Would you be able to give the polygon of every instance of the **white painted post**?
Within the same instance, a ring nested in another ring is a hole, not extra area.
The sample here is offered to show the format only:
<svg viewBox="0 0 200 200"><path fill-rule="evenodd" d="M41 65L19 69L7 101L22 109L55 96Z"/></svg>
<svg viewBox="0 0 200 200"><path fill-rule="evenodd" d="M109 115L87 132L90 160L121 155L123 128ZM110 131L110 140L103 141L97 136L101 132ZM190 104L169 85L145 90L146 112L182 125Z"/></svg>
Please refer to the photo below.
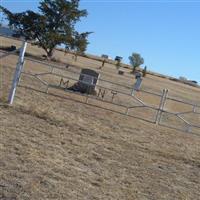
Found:
<svg viewBox="0 0 200 200"><path fill-rule="evenodd" d="M24 61L24 57L27 45L27 42L25 41L24 40L21 49L20 47L20 52L18 62L16 66L15 74L14 75L12 85L9 96L8 101L9 104L11 105L13 102L16 90L17 85L19 81L20 76L23 66Z"/></svg>
<svg viewBox="0 0 200 200"><path fill-rule="evenodd" d="M163 111L167 100L168 93L168 89L165 89L165 93L162 106L160 114L158 121L158 125L160 123Z"/></svg>
<svg viewBox="0 0 200 200"><path fill-rule="evenodd" d="M134 90L135 92L134 88L134 86L131 92L131 96L134 96Z"/></svg>
<svg viewBox="0 0 200 200"><path fill-rule="evenodd" d="M156 115L155 123L158 124L160 123L162 112L164 108L166 102L168 91L168 89L164 89L162 95L160 102L160 104L157 112Z"/></svg>

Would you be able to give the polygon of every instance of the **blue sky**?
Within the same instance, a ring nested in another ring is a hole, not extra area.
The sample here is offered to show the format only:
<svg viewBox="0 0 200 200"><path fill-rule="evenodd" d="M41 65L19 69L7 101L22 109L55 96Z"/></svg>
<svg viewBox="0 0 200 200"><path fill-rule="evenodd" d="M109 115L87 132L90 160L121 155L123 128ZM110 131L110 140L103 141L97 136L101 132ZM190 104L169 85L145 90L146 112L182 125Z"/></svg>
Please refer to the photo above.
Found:
<svg viewBox="0 0 200 200"><path fill-rule="evenodd" d="M122 1L88 0L82 0L80 4L81 8L87 9L89 14L87 18L83 18L81 22L77 25L77 29L82 32L87 31L91 31L95 32L89 37L89 44L87 52L95 55L107 54L113 58L117 55L122 56L125 63L129 63L128 57L134 52L140 53L145 61L144 65L149 69L156 72L176 77L183 76L187 77L189 79L200 81L200 1L140 1L126 0ZM1 0L1 5L2 5L14 12L20 12L28 9L37 10L39 0Z"/></svg>

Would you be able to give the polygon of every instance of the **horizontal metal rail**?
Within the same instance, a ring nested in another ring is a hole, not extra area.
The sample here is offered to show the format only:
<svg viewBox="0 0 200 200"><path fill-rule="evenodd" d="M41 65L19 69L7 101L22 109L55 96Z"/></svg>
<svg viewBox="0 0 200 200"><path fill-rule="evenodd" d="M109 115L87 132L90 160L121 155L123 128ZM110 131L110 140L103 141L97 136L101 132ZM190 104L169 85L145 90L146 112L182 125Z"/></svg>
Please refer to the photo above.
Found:
<svg viewBox="0 0 200 200"><path fill-rule="evenodd" d="M104 89L110 91L114 91L121 95L124 95L136 100L136 101L142 105L143 106L126 106L122 104L118 104L113 102L114 101L107 101L104 99L101 101L108 103L112 103L114 105L120 106L126 108L130 108L128 109L139 107L147 107L151 109L158 110L158 108L157 107L145 104L144 102L135 96L133 96L129 94L119 91L99 85L96 85L96 87L100 89ZM49 84L49 83L43 80L38 78L37 75L37 74L28 73L26 72L22 72L22 74L26 75L31 76L39 80L41 83L50 88L63 89L66 91L64 92L69 92L74 93L66 88L62 88L56 85ZM61 75L52 73L48 73L50 74L58 76L58 77L67 78L74 81L78 81L84 83L86 83L82 81L74 78L73 78L66 76ZM99 99L99 97L95 97L92 95L90 95L82 93L76 92L82 96L88 97L92 99ZM88 85L90 85L89 83Z"/></svg>
<svg viewBox="0 0 200 200"><path fill-rule="evenodd" d="M85 82L80 80L79 81L79 77L80 73L70 70L64 68L64 67L57 66L50 64L45 63L47 62L36 61L37 63L44 64L44 66L48 66L50 71L48 72L39 73L21 72L25 75L31 76L35 78L48 88L44 91L47 93L48 92L50 88L61 89L68 93L74 93L80 96L86 97L85 98L85 104L88 104L88 100L95 100L114 105L125 109L126 110L122 113L129 116L130 114L129 110L130 111L131 109L140 108L148 108L153 110L157 112L155 119L149 120L152 123L158 122L159 125L162 125L161 118L162 120L162 115L163 113L167 113L176 117L180 120L185 124L187 128L186 130L191 133L190 129L193 127L196 128L200 128L200 127L191 123L183 117L180 115L185 115L193 113L198 114L198 113L195 109L200 107L198 105L190 103L185 102L180 100L172 99L172 98L165 95L164 96L160 94L158 95L154 93L150 92L147 92L148 94L158 96L162 98L162 103L160 102L161 104L157 106L148 105L134 95L133 96L129 93L103 86L103 82L108 83L112 85L117 86L119 85L124 87L124 85L113 83L115 82L104 80L105 79L100 79L96 88L117 92L118 95L125 95L136 100L140 105L132 106L122 105L124 104L113 102L113 98L112 100L106 100L103 98L95 96L72 91L67 89L68 88L62 88L58 85L53 85L42 79L42 76L50 75L69 80L76 82ZM171 112L164 109L167 100L170 100L175 101L179 103L185 103L183 104L194 107L191 110L183 112ZM59 74L55 72L54 73L54 68L62 70L62 71L74 73L77 77L72 77L67 75ZM114 112L116 112L112 109L106 109ZM174 128L169 125L166 126L169 128ZM147 120L146 118L142 118L138 117L143 120ZM125 86L125 87L130 89L130 87ZM30 59L34 62L36 60ZM93 84L89 84L87 85L91 85ZM146 92L145 90L144 93ZM182 129L177 129L180 130Z"/></svg>
<svg viewBox="0 0 200 200"><path fill-rule="evenodd" d="M47 74L52 75L57 76L57 77L69 79L75 81L84 82L82 81L77 78L73 78L69 76L59 74L52 72L41 74L35 74L27 72L22 72L22 74L24 74L37 77L40 76L45 75L49 75ZM116 93L117 92L124 95L131 96L132 96L131 94L117 90L115 88ZM115 89L113 89L103 86L99 84L97 85L96 86L97 87L101 87L103 89L113 90ZM95 86L95 84L87 84L89 85L93 85Z"/></svg>
<svg viewBox="0 0 200 200"><path fill-rule="evenodd" d="M127 114L125 113L110 109L96 105L93 104L85 101L86 102L75 99L73 99L69 97L63 96L61 96L57 94L51 93L47 93L43 91L39 90L36 89L28 86L20 85L19 86L19 87L31 90L42 93L48 95L49 95L60 98L69 100L79 103L95 107L96 108L98 108L109 111L120 114L130 117L144 121L149 123L153 123L155 122L144 118L143 118L132 115ZM75 92L69 91L67 92L72 93L74 94L74 93ZM81 94L80 94L75 93L75 94L84 96ZM100 99L95 99L98 100Z"/></svg>
<svg viewBox="0 0 200 200"><path fill-rule="evenodd" d="M176 113L165 110L162 110L163 113L165 113L175 116L180 119L186 124L196 128L200 128L200 126L199 126L192 124L185 119L185 118L180 116L178 112L178 114Z"/></svg>
<svg viewBox="0 0 200 200"><path fill-rule="evenodd" d="M94 104L88 102L75 99L72 98L68 96L63 96L53 93L47 93L44 91L38 90L34 88L28 86L20 85L19 86L19 87L35 91L35 92L39 92L44 94L53 96L59 98L68 100L83 104L88 105L93 107L98 108L109 111L123 115L137 119L150 123L155 123L155 121L150 120L140 117L132 115L126 112L122 112L106 108L98 105L94 105ZM191 131L188 131L188 128L185 130L175 127L164 124L159 123L159 125L168 128L173 129L179 131L185 131L191 134L193 134L199 136L200 136L200 131L199 133ZM71 91L66 91L70 93L77 94L79 97L80 95L86 97L86 95L78 93L75 93ZM102 101L99 99L94 99L97 100ZM165 112L167 111L162 111ZM194 127L196 127L195 125Z"/></svg>
<svg viewBox="0 0 200 200"><path fill-rule="evenodd" d="M67 68L61 67L57 65L48 63L41 61L36 60L29 58L24 58L27 60L41 64L46 65L44 66L52 67L56 69L62 70L68 72L73 73L77 75L80 75L80 72L76 72ZM132 87L130 86L128 86L121 84L110 81L100 78L97 80L102 81L113 84L114 85L123 87L128 89L132 89ZM69 65L76 68L78 67L77 66L70 63L71 64L67 64ZM98 72L103 73L105 73L106 74L105 72L99 70ZM78 68L79 69L81 70L83 68ZM107 74L107 75L111 75L109 74Z"/></svg>
<svg viewBox="0 0 200 200"><path fill-rule="evenodd" d="M167 97L168 100L174 101L185 104L193 106L200 108L200 103L199 105L194 103L192 103L178 99L170 97Z"/></svg>
<svg viewBox="0 0 200 200"><path fill-rule="evenodd" d="M67 68L61 67L57 65L51 63L47 63L42 61L40 61L30 58L25 58L25 60L27 60L41 64L43 64L43 65L57 69L58 69L68 72L73 73L77 75L80 75L80 72L76 72ZM132 88L132 86L129 86L114 82L100 78L97 80L104 82L109 83L116 86L120 86L124 88L129 89L131 90ZM161 94L153 92L151 92L141 89L140 91L145 93L150 94L161 97ZM77 67L77 66L70 64L68 65L71 65L73 67ZM100 70L99 72L102 73L106 73ZM81 67L80 69L82 69ZM121 76L120 77L121 79Z"/></svg>
<svg viewBox="0 0 200 200"><path fill-rule="evenodd" d="M71 100L99 108L117 113L142 120L147 122L156 123L159 125L178 130L185 131L193 134L195 129L200 134L200 126L193 123L193 119L198 120L198 117L194 118L189 116L189 120L186 116L191 115L200 115L200 110L199 112L200 105L198 104L185 101L171 97L167 96L168 90L163 91L163 94L161 94L144 90L140 90L140 93L145 93L160 98L160 105L151 105L145 102L135 95L131 95L132 86L126 85L101 78L101 76L98 80L97 85L93 84L89 84L79 79L80 72L76 71L82 69L81 67L77 66L72 63L63 63L63 66L59 66L55 64L33 59L34 58L24 58L27 60L36 63L40 64L44 67L49 67L49 72L34 73L23 71L22 74L26 76L31 76L42 84L46 87L45 91L24 85L18 85L18 86L53 96ZM101 91L101 90L110 91L108 98L104 98L104 94L100 94L100 92L96 95L85 94L79 92L73 91L68 88L69 80L76 83L76 82L83 83L90 86L94 86ZM187 111L177 112L170 111L165 109L167 101L170 101L184 104L193 108ZM164 112L173 116L179 120L183 123L183 128L178 128L169 123L167 124L163 124L162 120ZM48 83L50 82L45 80L41 78L47 75L55 76L63 79L67 79L67 81L62 83L63 84L61 87L61 81L59 85ZM150 109L156 113L154 114L150 113L151 119L148 119L147 115L140 117L137 112L131 114L130 110L138 108ZM122 104L124 103L121 99L115 97L122 97L119 95L124 95L130 98L130 104L132 99L134 99L134 105ZM4 55L0 55L0 59L1 59L9 55L16 55L16 53L20 48L13 51L6 53L0 50L0 52L5 53ZM100 69L94 69L98 72L106 76L113 76L117 77L117 75L113 75L112 73L103 71ZM74 99L71 94L70 97L66 97L66 93L74 94L80 96L84 97L83 100ZM71 73L76 77L71 77L70 75L66 75L60 74L55 72L55 68L63 71L61 72ZM52 88L61 90L64 92L63 95L54 94L50 89ZM120 87L131 90L126 92L116 88ZM113 107L106 108L106 104L112 105L117 107ZM94 102L101 102L105 104L96 105ZM122 76L118 74L118 78L122 79ZM123 77L124 81L128 76L128 75ZM110 87L104 86L106 85L110 85ZM69 66L74 67L69 69ZM117 104L117 99L120 101ZM78 60L77 63L81 63ZM94 64L91 61L90 64ZM121 107L121 111L117 111L120 109ZM67 87L64 85L67 84Z"/></svg>

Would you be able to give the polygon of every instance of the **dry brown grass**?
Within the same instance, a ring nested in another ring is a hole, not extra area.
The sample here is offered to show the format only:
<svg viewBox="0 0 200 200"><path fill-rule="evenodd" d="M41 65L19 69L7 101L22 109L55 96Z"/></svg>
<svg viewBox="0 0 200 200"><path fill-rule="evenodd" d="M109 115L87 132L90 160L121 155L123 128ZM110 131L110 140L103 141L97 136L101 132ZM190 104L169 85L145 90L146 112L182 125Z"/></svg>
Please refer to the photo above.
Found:
<svg viewBox="0 0 200 200"><path fill-rule="evenodd" d="M13 106L0 106L0 199L9 200L64 199L68 200L83 199L89 200L98 199L128 199L150 199L154 200L161 199L170 200L177 199L184 200L189 199L193 200L200 199L200 136L168 129L131 118L75 102L28 90L24 88L18 88L15 101ZM199 103L200 96L199 89L153 76L147 76L143 83L144 88L159 92L164 88L169 88L172 96ZM1 92L5 98L9 90L16 59L15 55L1 60L1 68L3 72L3 86ZM107 65L102 69L113 74L110 78L128 85L132 84L131 76L127 71L125 78L118 80L115 66ZM78 58L76 65L82 67L86 66L98 68L100 63L84 58ZM32 64L27 62L25 68L32 70L40 70L41 66ZM68 57L64 57L62 52L55 52L60 60L74 62ZM28 50L38 55L42 53L36 47L32 47ZM0 39L1 42L7 44L14 41ZM36 87L37 83L29 80L29 84ZM28 84L26 79L22 78L22 82Z"/></svg>

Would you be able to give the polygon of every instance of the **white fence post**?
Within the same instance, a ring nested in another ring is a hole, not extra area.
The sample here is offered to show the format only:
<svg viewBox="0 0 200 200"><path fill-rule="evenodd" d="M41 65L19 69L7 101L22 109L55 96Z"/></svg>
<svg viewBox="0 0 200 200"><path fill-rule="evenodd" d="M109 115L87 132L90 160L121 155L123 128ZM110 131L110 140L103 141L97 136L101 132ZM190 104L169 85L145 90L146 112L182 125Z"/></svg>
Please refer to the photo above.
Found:
<svg viewBox="0 0 200 200"><path fill-rule="evenodd" d="M27 42L25 41L24 40L21 49L20 47L20 52L18 61L15 72L13 79L12 86L9 94L8 103L11 105L13 102L16 90L17 84L18 84L21 73L23 66L24 61L24 57L27 45Z"/></svg>
<svg viewBox="0 0 200 200"><path fill-rule="evenodd" d="M158 124L160 123L161 117L163 110L163 109L165 105L166 99L167 99L168 89L164 89L162 95L159 107L157 112L156 115L155 123Z"/></svg>

